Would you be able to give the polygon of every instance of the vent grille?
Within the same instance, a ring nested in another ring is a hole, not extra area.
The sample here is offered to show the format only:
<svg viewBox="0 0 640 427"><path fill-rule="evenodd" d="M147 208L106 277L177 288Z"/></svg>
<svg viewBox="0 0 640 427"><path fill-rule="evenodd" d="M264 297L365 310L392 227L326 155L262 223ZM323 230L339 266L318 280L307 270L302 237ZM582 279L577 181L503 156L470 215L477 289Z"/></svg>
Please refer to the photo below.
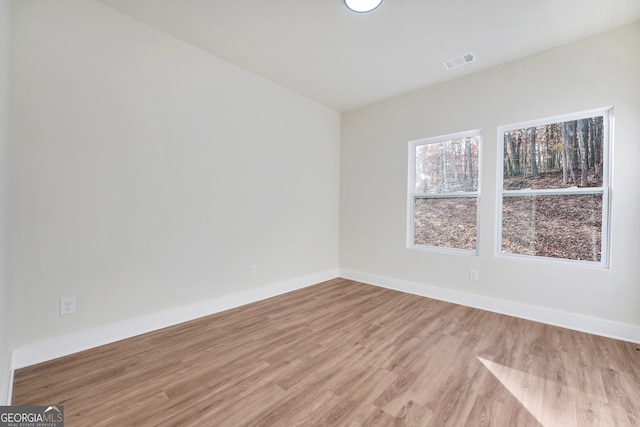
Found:
<svg viewBox="0 0 640 427"><path fill-rule="evenodd" d="M448 70L476 61L475 53L471 52L464 55L445 61L443 64L447 70Z"/></svg>

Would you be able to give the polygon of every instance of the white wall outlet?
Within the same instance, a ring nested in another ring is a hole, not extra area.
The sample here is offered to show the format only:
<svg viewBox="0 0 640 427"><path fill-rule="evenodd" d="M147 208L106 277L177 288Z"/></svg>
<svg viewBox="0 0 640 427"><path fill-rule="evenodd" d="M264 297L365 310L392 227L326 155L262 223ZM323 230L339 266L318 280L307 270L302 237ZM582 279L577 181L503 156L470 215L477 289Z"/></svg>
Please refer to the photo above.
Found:
<svg viewBox="0 0 640 427"><path fill-rule="evenodd" d="M65 297L60 299L60 315L67 315L75 312L76 310L76 301L75 297Z"/></svg>
<svg viewBox="0 0 640 427"><path fill-rule="evenodd" d="M472 281L478 281L479 279L479 270L475 269L470 269L469 272L469 280Z"/></svg>
<svg viewBox="0 0 640 427"><path fill-rule="evenodd" d="M250 268L250 277L255 277L257 274L257 266L255 265L251 265Z"/></svg>
<svg viewBox="0 0 640 427"><path fill-rule="evenodd" d="M343 258L344 260L348 260L349 256L349 255L348 251L343 251Z"/></svg>

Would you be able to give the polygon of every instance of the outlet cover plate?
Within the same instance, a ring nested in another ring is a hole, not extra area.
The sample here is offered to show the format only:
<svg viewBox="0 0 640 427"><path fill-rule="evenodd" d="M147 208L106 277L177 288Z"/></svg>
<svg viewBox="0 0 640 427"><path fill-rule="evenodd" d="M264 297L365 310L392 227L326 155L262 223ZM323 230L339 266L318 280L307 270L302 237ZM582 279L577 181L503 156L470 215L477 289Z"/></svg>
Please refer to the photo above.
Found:
<svg viewBox="0 0 640 427"><path fill-rule="evenodd" d="M76 310L76 301L75 297L65 297L60 299L60 314L61 316L70 314L75 312Z"/></svg>

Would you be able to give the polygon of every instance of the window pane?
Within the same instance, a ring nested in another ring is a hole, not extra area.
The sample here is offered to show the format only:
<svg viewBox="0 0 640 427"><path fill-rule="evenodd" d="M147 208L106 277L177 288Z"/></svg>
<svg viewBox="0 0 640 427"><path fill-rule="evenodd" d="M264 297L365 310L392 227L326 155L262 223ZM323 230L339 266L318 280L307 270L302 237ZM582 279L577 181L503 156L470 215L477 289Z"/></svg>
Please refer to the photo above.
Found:
<svg viewBox="0 0 640 427"><path fill-rule="evenodd" d="M603 115L583 119L554 123L504 132L503 163L504 190L533 189L553 189L573 187L601 187L603 183L604 140Z"/></svg>
<svg viewBox="0 0 640 427"><path fill-rule="evenodd" d="M476 136L424 144L416 147L415 193L443 193L464 191L468 192L478 190L478 145L480 137Z"/></svg>
<svg viewBox="0 0 640 427"><path fill-rule="evenodd" d="M418 245L453 248L471 250L475 250L477 235L476 227L477 213L477 198L416 198L414 204L414 244Z"/></svg>
<svg viewBox="0 0 640 427"><path fill-rule="evenodd" d="M601 258L602 243L601 239L602 219L602 194L579 195L548 195L504 197L502 217L502 253L600 262Z"/></svg>

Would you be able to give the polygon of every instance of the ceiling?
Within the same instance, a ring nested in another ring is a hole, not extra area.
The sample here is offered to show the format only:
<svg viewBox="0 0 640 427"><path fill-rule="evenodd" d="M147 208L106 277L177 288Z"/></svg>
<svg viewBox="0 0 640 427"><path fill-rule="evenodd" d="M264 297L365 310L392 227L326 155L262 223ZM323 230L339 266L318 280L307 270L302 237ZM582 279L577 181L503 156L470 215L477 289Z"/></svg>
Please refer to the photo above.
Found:
<svg viewBox="0 0 640 427"><path fill-rule="evenodd" d="M252 72L339 111L345 111L525 56L624 25L640 21L640 0L386 0L373 12L365 14L350 12L340 0L97 0L102 3ZM446 70L442 62L473 51L478 60L451 70Z"/></svg>

